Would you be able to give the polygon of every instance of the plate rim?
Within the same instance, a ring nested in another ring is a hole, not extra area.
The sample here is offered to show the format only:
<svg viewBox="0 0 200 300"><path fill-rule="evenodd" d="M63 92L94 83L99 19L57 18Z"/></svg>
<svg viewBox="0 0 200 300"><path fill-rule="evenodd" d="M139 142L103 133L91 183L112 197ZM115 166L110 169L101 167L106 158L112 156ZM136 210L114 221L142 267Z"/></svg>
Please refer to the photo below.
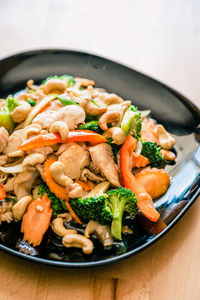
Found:
<svg viewBox="0 0 200 300"><path fill-rule="evenodd" d="M168 233L178 222L195 202L198 198L200 194L200 185L195 194L178 214L162 232L157 235L153 236L149 241L142 245L123 254L101 260L85 262L73 262L59 261L41 258L32 256L25 254L1 244L0 245L0 249L6 252L23 259L30 261L52 266L68 268L87 268L99 266L103 266L111 264L120 261L129 257L137 254L149 247L155 243ZM120 65L144 76L162 85L162 86L170 91L183 101L187 107L191 111L195 114L195 118L200 124L200 110L193 102L183 95L178 91L162 82L156 79L117 60L113 60L104 56L99 55L95 53L80 50L61 48L44 48L40 49L36 49L19 52L5 56L0 59L0 64L7 61L10 59L20 56L43 53L62 52L69 53L82 54L95 57L109 61L116 64ZM200 173L198 177L200 179Z"/></svg>

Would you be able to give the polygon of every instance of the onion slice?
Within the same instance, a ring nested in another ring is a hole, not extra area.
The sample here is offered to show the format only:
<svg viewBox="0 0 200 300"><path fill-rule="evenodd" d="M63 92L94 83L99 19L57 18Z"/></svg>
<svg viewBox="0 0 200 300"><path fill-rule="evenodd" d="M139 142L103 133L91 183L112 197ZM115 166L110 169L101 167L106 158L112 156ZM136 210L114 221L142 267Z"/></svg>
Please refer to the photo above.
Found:
<svg viewBox="0 0 200 300"><path fill-rule="evenodd" d="M4 167L0 166L0 171L4 172L5 173L11 173L9 174L15 173L19 173L23 171L23 165L22 163L14 166L10 166Z"/></svg>
<svg viewBox="0 0 200 300"><path fill-rule="evenodd" d="M151 110L144 110L142 111L141 112L141 119L143 119L148 116L151 112Z"/></svg>
<svg viewBox="0 0 200 300"><path fill-rule="evenodd" d="M55 94L51 94L45 97L34 107L33 108L27 117L24 123L24 128L30 124L35 116L47 105L48 105L50 101L56 98L58 96Z"/></svg>
<svg viewBox="0 0 200 300"><path fill-rule="evenodd" d="M135 152L136 156L139 156L141 154L142 148L142 142L140 141L138 141L136 147Z"/></svg>

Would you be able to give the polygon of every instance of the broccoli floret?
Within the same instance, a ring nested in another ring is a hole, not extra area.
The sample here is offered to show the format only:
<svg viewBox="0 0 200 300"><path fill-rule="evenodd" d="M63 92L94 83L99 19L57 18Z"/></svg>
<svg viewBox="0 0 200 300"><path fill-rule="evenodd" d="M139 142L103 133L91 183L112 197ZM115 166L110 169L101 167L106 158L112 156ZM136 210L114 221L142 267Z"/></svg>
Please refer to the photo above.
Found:
<svg viewBox="0 0 200 300"><path fill-rule="evenodd" d="M93 120L93 121L88 122L84 124L79 125L78 128L84 130L90 130L98 133L101 134L103 133L102 129L101 129L97 120Z"/></svg>
<svg viewBox="0 0 200 300"><path fill-rule="evenodd" d="M10 97L6 99L5 104L9 111L10 112L12 112L18 105L19 107L19 104L14 97Z"/></svg>
<svg viewBox="0 0 200 300"><path fill-rule="evenodd" d="M121 240L122 222L123 215L125 211L127 212L133 217L136 215L137 211L137 200L134 193L130 190L125 188L120 187L118 188L107 191L108 198L106 199L108 207L109 207L113 216L113 219L111 227L111 232L114 237L120 240Z"/></svg>
<svg viewBox="0 0 200 300"><path fill-rule="evenodd" d="M0 127L3 127L7 129L9 133L12 133L13 130L15 125L12 119L9 111L7 107L8 106L3 106L0 111Z"/></svg>
<svg viewBox="0 0 200 300"><path fill-rule="evenodd" d="M101 116L93 116L86 114L85 122L96 121L98 121L100 117Z"/></svg>
<svg viewBox="0 0 200 300"><path fill-rule="evenodd" d="M61 76L53 75L52 75L48 77L44 80L43 79L42 84L45 84L48 80L53 79L59 79L64 81L67 85L67 87L71 87L71 86L75 85L76 82L74 78L75 77L65 74Z"/></svg>
<svg viewBox="0 0 200 300"><path fill-rule="evenodd" d="M142 142L142 149L141 154L149 159L149 164L153 167L163 167L165 163L165 162L161 154L160 155L160 150L161 148L157 146L157 144L153 142L149 142L146 141Z"/></svg>
<svg viewBox="0 0 200 300"><path fill-rule="evenodd" d="M121 129L128 135L129 133L133 135L134 137L138 139L141 135L141 130L142 124L141 113L138 109L138 108L132 105L130 105L126 111L123 117L121 124Z"/></svg>
<svg viewBox="0 0 200 300"><path fill-rule="evenodd" d="M51 192L46 184L41 184L39 187L38 191L38 195L42 196L46 193L48 197L51 201L51 206L53 213L53 217L55 217L59 214L63 212L64 212L65 209L62 207L65 206L64 202L60 199L56 197L54 193Z"/></svg>
<svg viewBox="0 0 200 300"><path fill-rule="evenodd" d="M91 220L98 221L99 223L107 225L107 224L111 224L113 218L109 208L106 205L106 201L107 197L105 195L101 195L103 196L100 196L85 198L70 199L70 204L73 210L75 211L82 221L87 222Z"/></svg>
<svg viewBox="0 0 200 300"><path fill-rule="evenodd" d="M10 97L5 100L1 99L3 105L2 106L0 110L0 127L4 127L9 131L7 132L12 133L13 130L15 126L15 124L11 117L11 114L10 114L19 104L14 97Z"/></svg>

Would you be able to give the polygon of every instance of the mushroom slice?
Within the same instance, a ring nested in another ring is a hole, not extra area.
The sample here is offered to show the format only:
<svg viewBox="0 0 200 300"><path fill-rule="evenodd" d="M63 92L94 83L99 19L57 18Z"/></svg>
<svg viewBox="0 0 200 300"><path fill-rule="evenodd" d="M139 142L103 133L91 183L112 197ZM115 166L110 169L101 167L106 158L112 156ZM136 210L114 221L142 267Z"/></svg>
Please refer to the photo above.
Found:
<svg viewBox="0 0 200 300"><path fill-rule="evenodd" d="M93 173L88 169L86 167L82 172L81 176L81 180L85 181L85 183L88 179L94 181L98 182L105 181L105 178L104 178Z"/></svg>
<svg viewBox="0 0 200 300"><path fill-rule="evenodd" d="M101 224L95 221L91 220L87 225L86 229L85 230L85 237L89 238L90 234L95 233L102 243L104 247L107 247L112 245L114 241L113 240L111 233L110 226L105 225L101 225Z"/></svg>

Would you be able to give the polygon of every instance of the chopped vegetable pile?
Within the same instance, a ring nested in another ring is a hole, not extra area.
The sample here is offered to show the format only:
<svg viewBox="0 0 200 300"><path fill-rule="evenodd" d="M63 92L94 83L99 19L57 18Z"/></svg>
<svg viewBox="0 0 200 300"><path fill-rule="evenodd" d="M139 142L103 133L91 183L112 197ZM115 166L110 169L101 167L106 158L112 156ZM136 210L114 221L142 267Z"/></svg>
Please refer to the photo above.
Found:
<svg viewBox="0 0 200 300"><path fill-rule="evenodd" d="M150 117L150 110L142 111L129 100L125 100L115 94L110 94L104 90L96 88L93 80L65 75L60 76L54 75L49 76L37 85L31 80L27 81L27 86L24 90L0 100L0 224L4 222L11 223L18 222L21 227L21 234L24 241L35 247L39 246L45 239L47 232L52 231L54 235L59 236L65 251L69 248L79 248L85 255L92 254L94 247L93 241L94 235L102 243L102 247L111 247L124 239L124 223L127 217L134 224L133 220L139 214L153 223L166 227L155 207L153 201L166 193L170 183L170 178L167 172L163 169L168 162L177 158L171 150L175 143L174 137L160 124ZM132 230L126 226L126 232L130 234ZM73 219L73 229L69 226Z"/></svg>

